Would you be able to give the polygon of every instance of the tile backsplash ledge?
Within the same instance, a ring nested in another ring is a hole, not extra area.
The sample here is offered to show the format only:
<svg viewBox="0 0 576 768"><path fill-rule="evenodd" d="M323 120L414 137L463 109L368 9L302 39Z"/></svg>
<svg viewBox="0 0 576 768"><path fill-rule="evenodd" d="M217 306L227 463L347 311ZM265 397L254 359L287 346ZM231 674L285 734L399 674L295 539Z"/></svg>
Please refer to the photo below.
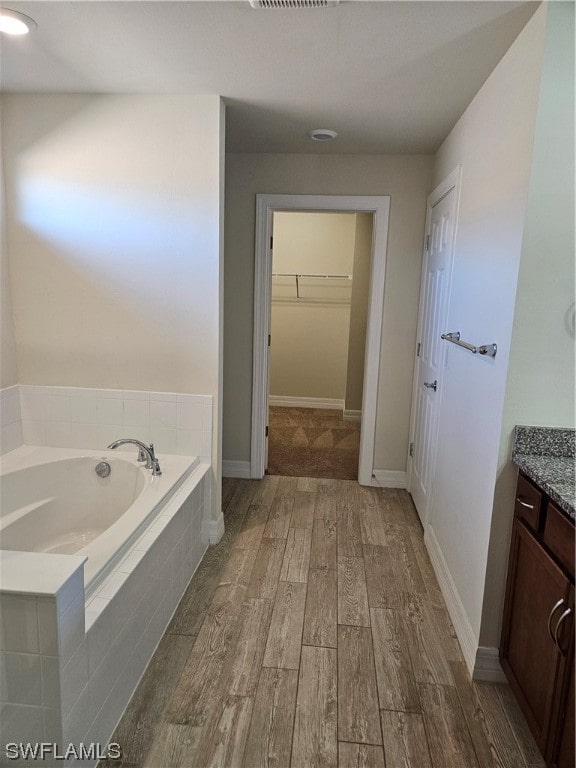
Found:
<svg viewBox="0 0 576 768"><path fill-rule="evenodd" d="M212 396L176 393L47 386L17 385L0 390L0 437L1 453L7 453L23 444L69 448L104 449L113 440L123 437L135 438L147 443L153 442L157 453L195 455L207 461L211 461L212 421Z"/></svg>

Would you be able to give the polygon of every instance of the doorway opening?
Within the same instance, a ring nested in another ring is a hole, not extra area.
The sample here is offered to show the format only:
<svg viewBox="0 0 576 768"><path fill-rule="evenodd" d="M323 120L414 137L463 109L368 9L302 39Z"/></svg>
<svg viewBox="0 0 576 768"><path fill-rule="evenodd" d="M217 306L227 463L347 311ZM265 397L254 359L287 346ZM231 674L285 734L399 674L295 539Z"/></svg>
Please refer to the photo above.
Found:
<svg viewBox="0 0 576 768"><path fill-rule="evenodd" d="M270 390L273 289L276 299L285 291L296 291L296 299L301 295L310 299L311 295L330 294L334 300L343 294L342 276L349 273L339 271L337 278L331 280L325 276L334 274L324 270L320 278L301 265L288 269L274 267L274 217L289 212L309 213L316 212L342 214L369 214L372 221L371 249L369 261L369 283L363 363L355 363L363 369L362 384L358 481L364 485L373 485L373 472L377 398L383 311L386 250L390 197L275 195L257 195L256 234L255 304L252 425L251 477L263 478L267 464L269 444L269 394L281 397ZM308 278L295 277L303 274L313 275Z"/></svg>
<svg viewBox="0 0 576 768"><path fill-rule="evenodd" d="M271 474L357 480L358 473L365 347L372 245L373 213L288 211L273 213L271 324L267 473Z"/></svg>

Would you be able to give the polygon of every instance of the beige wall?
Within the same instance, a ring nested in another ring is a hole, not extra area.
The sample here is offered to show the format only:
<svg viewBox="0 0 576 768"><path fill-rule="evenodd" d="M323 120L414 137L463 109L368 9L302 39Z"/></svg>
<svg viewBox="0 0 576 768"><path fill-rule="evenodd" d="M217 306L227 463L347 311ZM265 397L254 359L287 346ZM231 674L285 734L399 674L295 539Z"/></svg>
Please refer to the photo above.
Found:
<svg viewBox="0 0 576 768"><path fill-rule="evenodd" d="M391 195L384 318L378 398L375 468L405 471L408 442L411 392L426 198L430 190L433 160L431 156L388 156L255 154L228 154L226 158L225 322L224 357L224 459L249 461L250 457L254 276L255 199L256 193L379 195Z"/></svg>
<svg viewBox="0 0 576 768"><path fill-rule="evenodd" d="M355 214L345 213L295 212L278 212L274 213L273 232L274 236L273 265L273 272L335 274L348 274L352 273L355 238Z"/></svg>
<svg viewBox="0 0 576 768"><path fill-rule="evenodd" d="M144 96L10 95L3 97L2 136L7 190L8 238L20 383L29 384L168 391L214 395L214 478L219 473L219 372L221 354L220 329L220 249L222 218L223 110L218 96ZM215 482L214 495L219 496L219 484Z"/></svg>
<svg viewBox="0 0 576 768"><path fill-rule="evenodd" d="M436 184L458 165L462 165L462 181L447 329L461 332L463 340L476 344L496 342L499 350L495 359L486 359L450 344L448 349L440 406L437 459L427 538L439 551L435 555L444 562L464 612L459 626L468 626L469 644L479 642L491 522L513 317L531 165L545 25L545 9L541 6L492 73L438 151L434 177Z"/></svg>
<svg viewBox="0 0 576 768"><path fill-rule="evenodd" d="M373 225L373 214L367 213L358 213L356 219L352 295L351 301L345 402L345 409L351 411L361 411L362 407L365 354L369 291L370 284Z"/></svg>
<svg viewBox="0 0 576 768"><path fill-rule="evenodd" d="M0 299L0 388L11 386L18 383L15 334L13 317L10 274L6 238L6 226L5 193L2 162L4 162L0 153Z"/></svg>
<svg viewBox="0 0 576 768"><path fill-rule="evenodd" d="M296 301L274 300L274 290L271 312L270 395L300 398L323 398L345 400L350 312L350 304L316 303L302 299ZM273 272L307 274L352 274L356 225L355 214L306 213L302 212L279 212L274 215L274 227ZM307 291L314 296L314 289L308 286Z"/></svg>
<svg viewBox="0 0 576 768"><path fill-rule="evenodd" d="M218 292L219 99L214 97L32 96L4 96L3 127L8 214L8 234L20 383L213 393L217 384L218 324L217 320Z"/></svg>
<svg viewBox="0 0 576 768"><path fill-rule="evenodd" d="M327 304L320 306L305 302L299 303L273 303L271 327L272 338L270 360L270 395L297 398L314 398L344 400L346 384L346 370L348 351L348 334L350 315L350 305L331 306Z"/></svg>
<svg viewBox="0 0 576 768"><path fill-rule="evenodd" d="M548 10L548 21L537 117L533 160L523 240L502 426L498 472L498 481L496 486L482 622L481 644L492 646L499 645L502 612L517 470L510 460L513 428L517 424L569 427L575 426L575 375L574 314L575 282L574 201L574 5L569 3L550 3Z"/></svg>

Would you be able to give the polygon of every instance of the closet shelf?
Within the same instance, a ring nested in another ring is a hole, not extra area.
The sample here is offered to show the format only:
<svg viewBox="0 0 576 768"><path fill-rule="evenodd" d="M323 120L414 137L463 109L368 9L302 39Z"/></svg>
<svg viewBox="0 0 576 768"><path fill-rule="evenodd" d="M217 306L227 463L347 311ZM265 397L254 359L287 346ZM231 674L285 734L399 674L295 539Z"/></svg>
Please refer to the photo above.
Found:
<svg viewBox="0 0 576 768"><path fill-rule="evenodd" d="M352 275L344 274L292 273L276 272L272 274L272 300L285 302L296 301L305 301L332 304L349 304L351 300Z"/></svg>

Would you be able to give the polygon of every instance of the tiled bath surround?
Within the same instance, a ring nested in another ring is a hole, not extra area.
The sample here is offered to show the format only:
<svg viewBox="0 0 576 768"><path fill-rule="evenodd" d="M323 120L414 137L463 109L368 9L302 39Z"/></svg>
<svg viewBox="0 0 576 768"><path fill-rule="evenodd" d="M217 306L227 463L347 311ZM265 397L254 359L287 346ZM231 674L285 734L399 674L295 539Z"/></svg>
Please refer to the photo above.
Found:
<svg viewBox="0 0 576 768"><path fill-rule="evenodd" d="M28 564L20 559L24 590L7 592L12 578L19 578L12 568L10 580L4 576L0 601L1 621L0 644L1 674L0 765L13 765L15 761L4 759L3 742L56 742L60 744L98 743L105 745L110 738L142 674L207 546L201 535L204 512L209 515L210 499L209 464L203 463L196 468L85 604L83 559L75 556L16 553L20 557L31 558ZM43 569L52 575L34 595L29 583L30 574ZM37 558L52 558L48 570Z"/></svg>
<svg viewBox="0 0 576 768"><path fill-rule="evenodd" d="M172 393L16 385L0 391L1 453L8 453L23 444L69 448L103 449L115 438L130 437L154 443L157 453L198 456L201 462L102 583L86 600L82 557L17 552L23 571L22 586L16 589L9 582L15 570L9 556L3 560L0 587L0 766L15 764L4 756L3 742L107 743L203 554L212 531L210 488L212 397ZM39 571L52 576L41 580L36 590L28 577L36 572L39 557L44 562Z"/></svg>
<svg viewBox="0 0 576 768"><path fill-rule="evenodd" d="M0 391L1 431L1 445L3 454L22 444L74 448L102 449L119 437L132 437L148 443L153 441L157 453L194 455L205 461L211 461L212 417L212 396L174 393L23 385L16 385Z"/></svg>

